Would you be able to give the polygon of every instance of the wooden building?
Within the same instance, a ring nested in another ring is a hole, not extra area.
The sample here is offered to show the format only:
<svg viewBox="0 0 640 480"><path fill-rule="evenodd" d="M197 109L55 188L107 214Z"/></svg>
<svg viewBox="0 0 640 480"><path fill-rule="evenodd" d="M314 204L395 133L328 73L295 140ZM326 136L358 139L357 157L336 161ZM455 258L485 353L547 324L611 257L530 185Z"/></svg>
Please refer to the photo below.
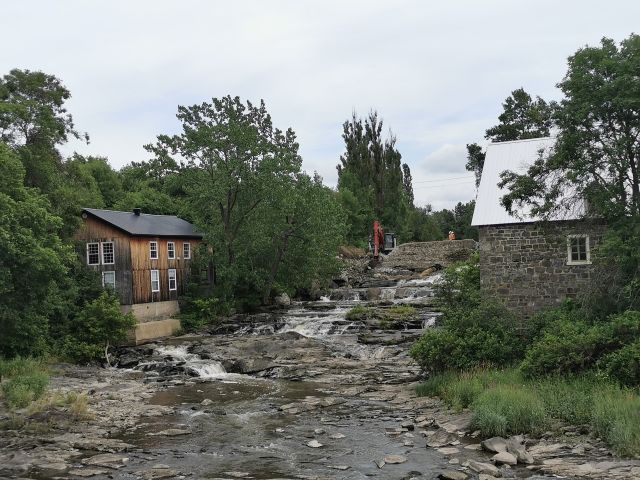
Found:
<svg viewBox="0 0 640 480"><path fill-rule="evenodd" d="M139 208L129 212L85 208L82 212L83 224L75 236L87 266L101 273L103 285L113 289L119 297L125 311L132 311L141 322L170 316L178 311L177 298L184 290L193 256L203 237L192 224L175 216L142 214Z"/></svg>

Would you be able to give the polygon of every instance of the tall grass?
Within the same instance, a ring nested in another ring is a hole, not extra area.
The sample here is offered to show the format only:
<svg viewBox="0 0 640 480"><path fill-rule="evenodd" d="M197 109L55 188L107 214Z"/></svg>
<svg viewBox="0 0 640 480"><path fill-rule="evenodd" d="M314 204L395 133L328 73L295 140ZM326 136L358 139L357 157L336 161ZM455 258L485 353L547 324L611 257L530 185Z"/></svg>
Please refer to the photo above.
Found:
<svg viewBox="0 0 640 480"><path fill-rule="evenodd" d="M620 455L640 455L640 396L634 391L621 388L607 380L593 375L571 378L554 377L541 380L525 380L516 369L497 370L493 369L479 369L466 372L449 372L433 376L416 388L418 395L437 396L454 409L470 408L473 412L472 426L488 436L527 433L536 434L549 427L552 422L562 422L574 425L585 425L596 435L605 440Z"/></svg>
<svg viewBox="0 0 640 480"><path fill-rule="evenodd" d="M45 363L41 360L28 358L22 358L18 357L11 360L6 360L0 359L0 380L2 395L3 398L10 407L17 408L22 408L27 406L32 402L40 398L45 392L49 382L49 377Z"/></svg>

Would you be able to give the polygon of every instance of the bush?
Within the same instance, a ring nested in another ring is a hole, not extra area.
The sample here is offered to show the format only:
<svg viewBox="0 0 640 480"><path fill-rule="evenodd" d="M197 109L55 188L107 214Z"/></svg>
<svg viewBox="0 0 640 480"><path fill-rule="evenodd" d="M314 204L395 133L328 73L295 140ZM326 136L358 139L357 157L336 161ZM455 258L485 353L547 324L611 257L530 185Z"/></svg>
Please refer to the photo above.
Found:
<svg viewBox="0 0 640 480"><path fill-rule="evenodd" d="M20 408L26 407L31 402L40 398L45 391L49 381L48 375L43 372L33 372L31 373L18 375L11 378L2 384L2 390L4 398L11 407Z"/></svg>
<svg viewBox="0 0 640 480"><path fill-rule="evenodd" d="M549 326L543 336L527 352L521 368L526 377L542 376L546 375L577 374L594 368L603 357L635 341L640 335L640 312L634 311L629 311L611 317L604 323L589 324L583 321L577 321L571 316L561 316ZM630 350L626 355L633 354Z"/></svg>
<svg viewBox="0 0 640 480"><path fill-rule="evenodd" d="M472 419L472 428L479 429L485 436L504 436L512 434L531 433L537 433L543 431L548 422L544 404L537 394L526 388L513 385L501 385L485 391L479 396L474 404L474 413Z"/></svg>
<svg viewBox="0 0 640 480"><path fill-rule="evenodd" d="M9 378L15 376L28 374L34 372L46 370L46 363L41 359L37 359L29 357L18 357L8 360L0 358L0 382L5 377Z"/></svg>
<svg viewBox="0 0 640 480"><path fill-rule="evenodd" d="M58 341L57 350L61 356L79 362L86 362L98 360L104 357L105 348L112 344L116 344L127 339L129 332L135 325L136 321L131 313L126 314L122 313L118 299L104 291L97 299L87 302L84 307L76 316L68 332Z"/></svg>
<svg viewBox="0 0 640 480"><path fill-rule="evenodd" d="M460 311L456 318L446 318L442 327L427 330L410 351L412 357L426 372L437 373L452 369L461 370L490 365L499 366L509 365L521 356L523 347L515 333L515 324L510 313L501 305L491 301L483 301L474 309L466 312Z"/></svg>
<svg viewBox="0 0 640 480"><path fill-rule="evenodd" d="M610 354L603 358L600 364L609 377L613 378L623 385L630 386L635 386L640 385L640 339L636 342L626 346Z"/></svg>

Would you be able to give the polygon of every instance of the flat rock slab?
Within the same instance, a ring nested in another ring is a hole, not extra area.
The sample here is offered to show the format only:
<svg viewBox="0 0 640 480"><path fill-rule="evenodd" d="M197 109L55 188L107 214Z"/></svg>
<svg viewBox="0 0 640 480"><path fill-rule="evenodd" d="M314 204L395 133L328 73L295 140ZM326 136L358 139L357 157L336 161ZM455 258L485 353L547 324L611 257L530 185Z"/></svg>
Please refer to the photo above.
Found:
<svg viewBox="0 0 640 480"><path fill-rule="evenodd" d="M108 470L92 468L85 468L81 469L73 469L69 471L69 475L83 477L90 477L94 476L107 474Z"/></svg>
<svg viewBox="0 0 640 480"><path fill-rule="evenodd" d="M149 433L146 435L151 436L177 436L190 434L191 432L190 430L175 428L170 428L172 429L168 429L153 433Z"/></svg>
<svg viewBox="0 0 640 480"><path fill-rule="evenodd" d="M510 453L506 452L500 452L492 457L492 461L498 464L504 464L513 466L517 464L517 460L516 456Z"/></svg>
<svg viewBox="0 0 640 480"><path fill-rule="evenodd" d="M122 467L129 461L128 457L115 454L107 453L105 454L99 454L85 459L81 462L86 465L104 467L117 469Z"/></svg>
<svg viewBox="0 0 640 480"><path fill-rule="evenodd" d="M493 437L480 442L483 449L489 452L498 453L507 451L507 442L504 438L500 437Z"/></svg>
<svg viewBox="0 0 640 480"><path fill-rule="evenodd" d="M466 480L469 476L463 472L454 470L445 470L439 474L438 477L439 479L448 480Z"/></svg>
<svg viewBox="0 0 640 480"><path fill-rule="evenodd" d="M319 448L323 446L323 444L322 444L316 440L312 440L305 444L309 447L314 448Z"/></svg>
<svg viewBox="0 0 640 480"><path fill-rule="evenodd" d="M399 464L403 463L407 461L407 458L401 455L386 455L383 459L385 463L390 464Z"/></svg>

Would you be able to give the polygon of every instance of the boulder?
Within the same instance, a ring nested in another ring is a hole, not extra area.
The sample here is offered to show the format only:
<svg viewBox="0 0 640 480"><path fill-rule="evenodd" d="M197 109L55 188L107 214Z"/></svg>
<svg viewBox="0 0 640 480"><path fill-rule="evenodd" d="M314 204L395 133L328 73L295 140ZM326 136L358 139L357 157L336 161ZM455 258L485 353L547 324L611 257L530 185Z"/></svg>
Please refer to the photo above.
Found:
<svg viewBox="0 0 640 480"><path fill-rule="evenodd" d="M475 472L479 474L487 474L492 475L498 477L501 475L499 469L495 465L488 463L480 462L472 460L467 461L469 468Z"/></svg>
<svg viewBox="0 0 640 480"><path fill-rule="evenodd" d="M481 442L481 445L484 450L494 453L507 452L507 442L504 438L500 437L492 437Z"/></svg>
<svg viewBox="0 0 640 480"><path fill-rule="evenodd" d="M439 474L438 477L439 479L448 480L465 480L469 477L464 472L452 470L445 470Z"/></svg>
<svg viewBox="0 0 640 480"><path fill-rule="evenodd" d="M277 306L282 307L287 307L291 305L291 300L287 293L282 293L274 298L274 302Z"/></svg>
<svg viewBox="0 0 640 480"><path fill-rule="evenodd" d="M427 447L438 448L443 447L452 444L458 440L457 436L450 433L443 429L439 429L429 436L426 443Z"/></svg>
<svg viewBox="0 0 640 480"><path fill-rule="evenodd" d="M513 466L517 464L517 460L516 456L508 452L500 452L492 457L492 461L499 465L504 464Z"/></svg>

